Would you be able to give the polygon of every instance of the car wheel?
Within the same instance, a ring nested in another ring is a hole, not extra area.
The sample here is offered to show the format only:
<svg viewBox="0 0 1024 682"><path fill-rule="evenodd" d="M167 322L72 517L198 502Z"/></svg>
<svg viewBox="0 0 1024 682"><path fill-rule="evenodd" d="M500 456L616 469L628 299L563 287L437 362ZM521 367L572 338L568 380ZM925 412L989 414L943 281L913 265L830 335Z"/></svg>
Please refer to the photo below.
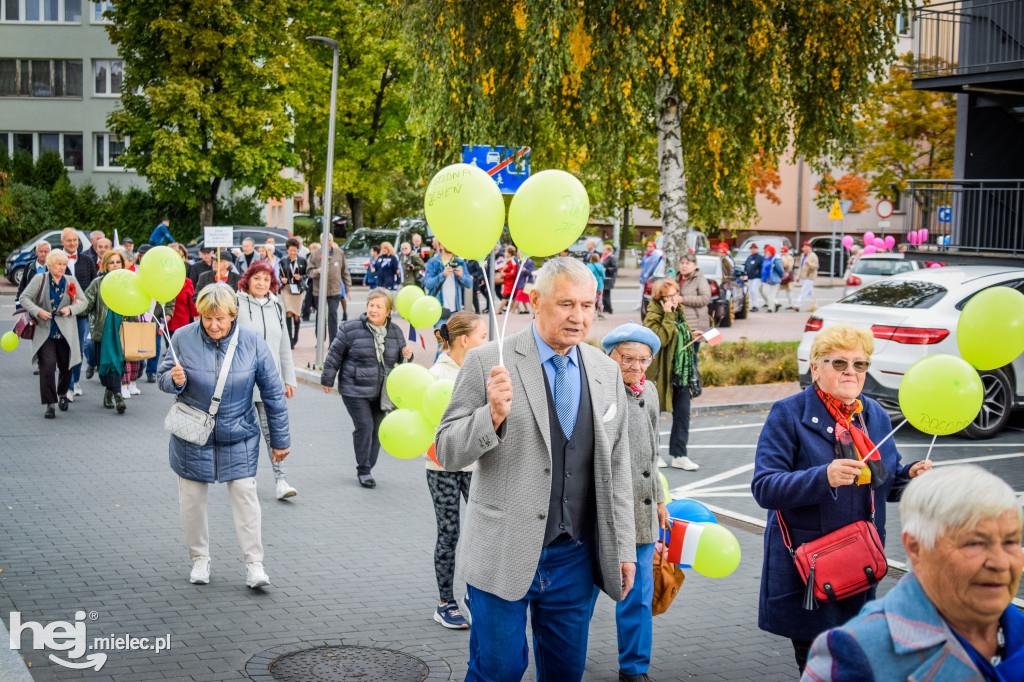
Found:
<svg viewBox="0 0 1024 682"><path fill-rule="evenodd" d="M725 327L731 327L734 319L734 302L730 299L729 301L723 302L718 311L718 326Z"/></svg>
<svg viewBox="0 0 1024 682"><path fill-rule="evenodd" d="M987 439L996 435L1003 427L1009 419L1013 403L1012 387L1006 373L1000 369L980 373L984 391L983 405L978 415L972 423L959 434L971 439Z"/></svg>
<svg viewBox="0 0 1024 682"><path fill-rule="evenodd" d="M750 303L749 298L749 293L744 295L740 309L734 313L734 319L746 319L748 315L749 307Z"/></svg>
<svg viewBox="0 0 1024 682"><path fill-rule="evenodd" d="M25 275L26 267L16 268L16 269L12 271L12 283L16 286L20 286L23 279Z"/></svg>

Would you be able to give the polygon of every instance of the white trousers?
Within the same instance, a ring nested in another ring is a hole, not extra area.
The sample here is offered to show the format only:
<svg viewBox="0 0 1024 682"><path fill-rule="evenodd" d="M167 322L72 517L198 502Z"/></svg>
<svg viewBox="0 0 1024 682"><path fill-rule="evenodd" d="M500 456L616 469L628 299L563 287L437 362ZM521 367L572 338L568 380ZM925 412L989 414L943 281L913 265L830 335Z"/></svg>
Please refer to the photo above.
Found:
<svg viewBox="0 0 1024 682"><path fill-rule="evenodd" d="M774 311L777 301L777 295L781 284L766 284L763 285L766 302L766 309L769 311Z"/></svg>
<svg viewBox="0 0 1024 682"><path fill-rule="evenodd" d="M226 482L236 531L243 554L245 563L262 562L264 553L261 537L261 511L257 495L257 484L254 476ZM202 556L210 556L207 508L207 496L209 484L178 477L179 500L187 549L192 559Z"/></svg>
<svg viewBox="0 0 1024 682"><path fill-rule="evenodd" d="M751 308L756 308L760 307L761 287L763 281L759 278L748 280L748 289L750 297L750 302Z"/></svg>
<svg viewBox="0 0 1024 682"><path fill-rule="evenodd" d="M814 281L811 279L805 279L801 281L801 289L795 307L800 309L805 299L806 298L813 306L814 298Z"/></svg>

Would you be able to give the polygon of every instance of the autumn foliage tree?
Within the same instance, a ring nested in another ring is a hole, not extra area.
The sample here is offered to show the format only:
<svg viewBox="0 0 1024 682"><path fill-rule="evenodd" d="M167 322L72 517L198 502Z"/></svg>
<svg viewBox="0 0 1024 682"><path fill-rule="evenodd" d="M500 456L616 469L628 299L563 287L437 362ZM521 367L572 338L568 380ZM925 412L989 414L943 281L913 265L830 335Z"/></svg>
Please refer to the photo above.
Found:
<svg viewBox="0 0 1024 682"><path fill-rule="evenodd" d="M821 208L830 209L836 199L842 201L847 200L851 202L848 212L855 213L870 209L869 196L869 184L867 180L855 174L845 174L837 180L830 173L826 173L820 182L814 185L815 197L815 204Z"/></svg>
<svg viewBox="0 0 1024 682"><path fill-rule="evenodd" d="M606 184L610 196L632 184L636 159L643 154L656 160L666 259L674 264L684 249L689 224L716 226L722 221L747 222L755 215L749 164L758 152L771 165L790 144L795 153L822 162L843 156L855 138L855 115L873 80L885 76L885 66L894 59L894 18L908 7L904 0L694 0L638 0L634 3L506 0L416 0L400 4L417 61L414 112L433 167L456 160L462 144L512 140L533 146L535 169L559 165Z"/></svg>

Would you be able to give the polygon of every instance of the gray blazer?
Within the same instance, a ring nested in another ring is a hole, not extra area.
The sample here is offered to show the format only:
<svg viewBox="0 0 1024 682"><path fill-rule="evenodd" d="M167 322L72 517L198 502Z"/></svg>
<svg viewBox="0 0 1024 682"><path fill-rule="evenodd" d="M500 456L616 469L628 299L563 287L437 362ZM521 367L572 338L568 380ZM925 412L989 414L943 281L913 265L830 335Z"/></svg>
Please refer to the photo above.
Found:
<svg viewBox="0 0 1024 682"><path fill-rule="evenodd" d="M50 320L43 320L38 315L41 310L50 311L49 292L48 288L51 277L48 271L36 276L28 283L19 300L21 305L38 323L32 342L32 363L37 362L38 351L49 337L51 324L55 320L61 334L66 340L70 349L69 367L74 367L82 362L81 353L76 316L84 311L88 304L83 290L73 275L65 273L66 287L59 308L71 307L71 316L56 316ZM76 295L74 302L68 292L73 282ZM38 295L42 305L35 303ZM40 297L40 288L45 288Z"/></svg>
<svg viewBox="0 0 1024 682"><path fill-rule="evenodd" d="M658 434L659 420L659 409L658 394L653 382L645 380L643 393L636 399L627 387L628 425L631 441L631 467L636 528L636 545L652 544L659 539L657 504L664 501L664 491L660 483L657 465L659 454L658 446L660 441Z"/></svg>
<svg viewBox="0 0 1024 682"><path fill-rule="evenodd" d="M457 378L453 395L436 435L436 455L442 467L452 472L477 462L456 561L459 577L475 587L507 600L520 600L526 595L534 578L543 546L550 492L551 459L550 428L543 371L531 327L504 340L504 354L514 390L511 411L498 437L493 428L485 385L492 367L498 365L497 341L469 351ZM617 364L595 348L583 343L579 347L593 407L594 437L594 488L596 496L598 559L604 591L617 602L622 599L620 562L636 562L632 487L625 388Z"/></svg>

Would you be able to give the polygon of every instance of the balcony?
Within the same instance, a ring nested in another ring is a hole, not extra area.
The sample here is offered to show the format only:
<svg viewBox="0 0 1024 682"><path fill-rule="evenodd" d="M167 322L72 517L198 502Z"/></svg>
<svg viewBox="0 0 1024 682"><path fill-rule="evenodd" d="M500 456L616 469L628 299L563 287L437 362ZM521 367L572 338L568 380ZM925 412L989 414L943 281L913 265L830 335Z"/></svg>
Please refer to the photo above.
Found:
<svg viewBox="0 0 1024 682"><path fill-rule="evenodd" d="M915 8L914 52L918 66L913 75L915 89L937 90L951 92L987 92L999 94L1024 94L1024 0L954 0Z"/></svg>
<svg viewBox="0 0 1024 682"><path fill-rule="evenodd" d="M985 257L988 263L1000 259L1022 265L1024 260L1024 180L949 180L927 181L911 181L906 204L907 216L905 223L906 232L928 229L928 242L917 251L936 255L928 260L940 260L950 262L982 262L975 257Z"/></svg>

